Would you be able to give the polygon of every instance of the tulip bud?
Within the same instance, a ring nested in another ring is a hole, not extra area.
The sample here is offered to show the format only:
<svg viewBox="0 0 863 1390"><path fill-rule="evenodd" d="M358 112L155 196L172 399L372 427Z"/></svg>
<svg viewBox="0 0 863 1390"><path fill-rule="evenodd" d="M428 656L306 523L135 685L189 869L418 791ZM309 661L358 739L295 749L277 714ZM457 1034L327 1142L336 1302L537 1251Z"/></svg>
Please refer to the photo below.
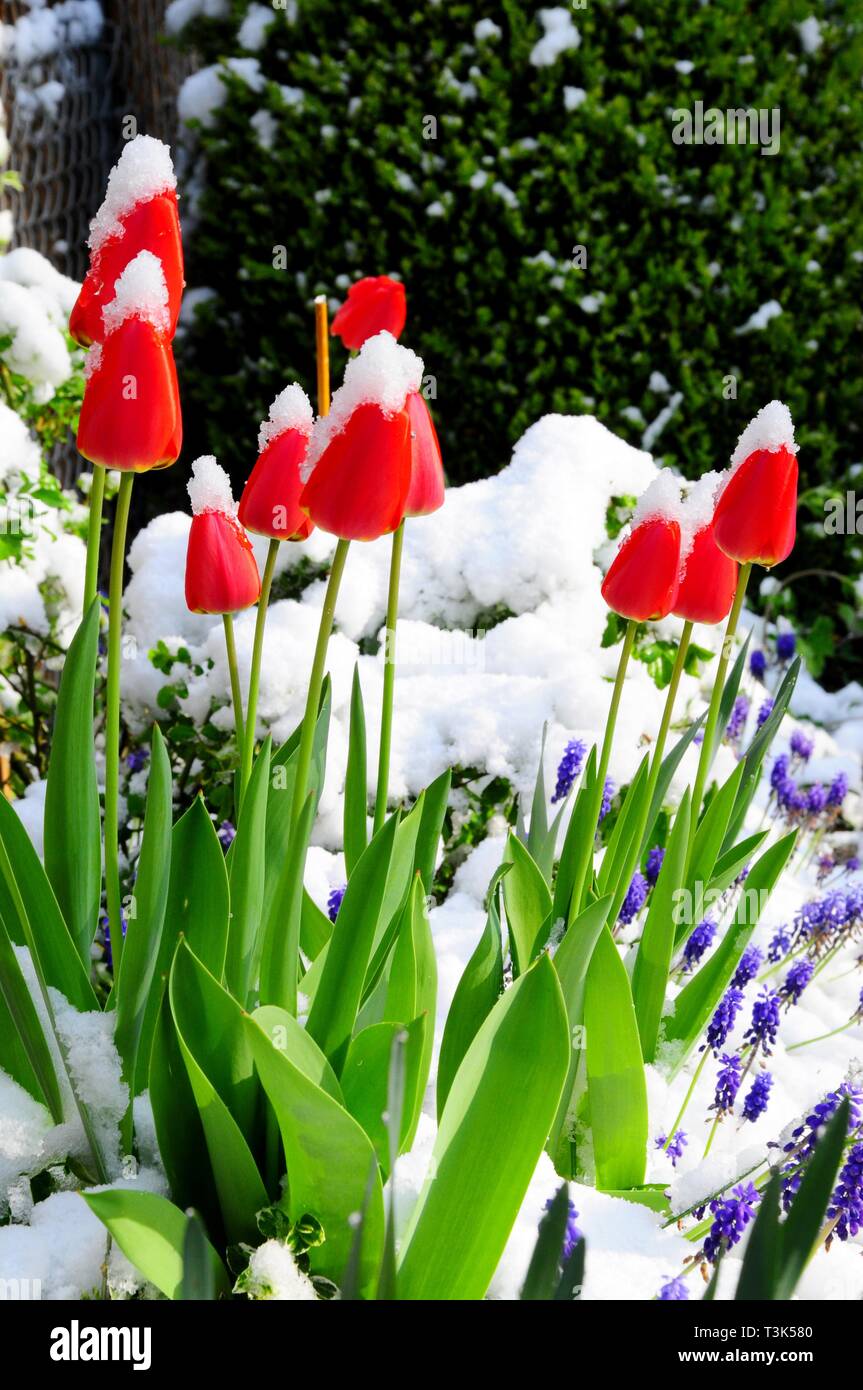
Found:
<svg viewBox="0 0 863 1390"><path fill-rule="evenodd" d="M146 250L129 263L114 285L115 295L102 309L103 342L91 345L85 365L86 384L77 437L78 450L92 462L113 470L141 472L170 465L179 455L182 439L182 425L176 372L171 346L166 337L170 324L167 288L160 261Z"/></svg>
<svg viewBox="0 0 863 1390"><path fill-rule="evenodd" d="M145 249L161 259L168 292L168 337L175 335L184 284L183 254L177 206L176 181L168 146L150 136L138 136L127 144L120 159L110 174L103 204L90 226L91 264L70 317L69 332L83 347L103 339L102 309L113 294L113 286L127 264Z"/></svg>
<svg viewBox="0 0 863 1390"><path fill-rule="evenodd" d="M382 332L367 341L357 357L348 362L343 385L334 393L329 414L316 421L307 457L300 474L305 482L299 504L317 526L346 540L372 540L397 529L404 517L411 481L411 420L406 399L419 388L424 364L414 353L397 345L390 333Z"/></svg>
<svg viewBox="0 0 863 1390"><path fill-rule="evenodd" d="M191 612L218 614L234 613L252 606L260 597L261 581L251 542L238 521L228 476L213 456L204 456L193 463L193 476L188 485L193 514L188 543L185 582L186 603Z"/></svg>
<svg viewBox="0 0 863 1390"><path fill-rule="evenodd" d="M622 543L602 585L602 595L609 607L620 615L638 622L665 617L673 608L679 582L681 535L681 509L679 483L668 470L659 473L639 500L633 519L632 531Z"/></svg>
<svg viewBox="0 0 863 1390"><path fill-rule="evenodd" d="M737 584L738 565L717 548L713 532L714 497L721 480L719 473L712 472L703 476L690 491L682 505L681 564L679 588L673 607L674 615L689 621L714 624L722 621L729 614Z"/></svg>
<svg viewBox="0 0 863 1390"><path fill-rule="evenodd" d="M331 333L341 338L345 347L351 350L359 349L370 338L385 330L397 340L403 331L406 320L406 295L404 285L386 276L363 278L349 287L347 299L334 316L331 327Z"/></svg>
<svg viewBox="0 0 863 1390"><path fill-rule="evenodd" d="M725 554L741 563L755 563L769 568L785 559L793 548L796 531L797 484L798 470L792 420L788 407L777 400L762 408L741 435L731 461L731 467L717 503L714 526L715 542Z"/></svg>
<svg viewBox="0 0 863 1390"><path fill-rule="evenodd" d="M308 515L298 507L302 485L300 470L307 454L314 418L311 403L300 386L293 384L285 388L271 405L268 420L262 423L259 434L259 457L244 489L239 506L239 522L250 531L277 540L305 540L314 527Z"/></svg>

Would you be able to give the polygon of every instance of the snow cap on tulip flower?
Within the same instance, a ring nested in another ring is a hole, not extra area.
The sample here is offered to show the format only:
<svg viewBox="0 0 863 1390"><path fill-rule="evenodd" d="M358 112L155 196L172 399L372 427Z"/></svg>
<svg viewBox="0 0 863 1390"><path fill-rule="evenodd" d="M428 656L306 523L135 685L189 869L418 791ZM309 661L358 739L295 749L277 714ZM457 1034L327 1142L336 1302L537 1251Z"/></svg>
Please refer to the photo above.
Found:
<svg viewBox="0 0 863 1390"><path fill-rule="evenodd" d="M219 614L232 613L252 606L260 596L261 582L251 542L239 523L228 476L213 456L202 456L192 465L193 475L188 484L193 514L188 543L185 584L186 603L191 612Z"/></svg>
<svg viewBox="0 0 863 1390"><path fill-rule="evenodd" d="M70 318L70 334L84 346L103 338L101 311L125 265L145 250L157 255L162 262L168 291L170 337L175 332L184 284L183 253L177 208L176 181L169 147L153 137L141 135L128 142L109 177L105 198L90 227L91 264Z"/></svg>
<svg viewBox="0 0 863 1390"><path fill-rule="evenodd" d="M168 466L178 458L182 441L182 423L175 365L168 335L171 327L168 292L161 260L148 251L142 251L127 265L114 284L114 296L101 310L103 341L91 344L85 363L86 384L77 437L79 451L92 462L123 471L141 472Z"/></svg>
<svg viewBox="0 0 863 1390"><path fill-rule="evenodd" d="M268 418L260 427L258 442L259 457L244 489L239 506L239 520L249 531L278 540L305 540L313 528L310 518L299 508L299 496L302 489L300 470L307 453L314 420L313 410L308 397L298 384L290 384L276 397L270 408Z"/></svg>
<svg viewBox="0 0 863 1390"><path fill-rule="evenodd" d="M330 332L340 337L345 347L351 350L359 349L370 338L384 330L398 340L406 323L406 292L403 284L386 276L363 278L350 286L347 298L334 316Z"/></svg>
<svg viewBox="0 0 863 1390"><path fill-rule="evenodd" d="M721 476L715 471L702 476L689 491L683 503L681 529L681 564L679 589L673 608L674 615L689 621L713 624L720 622L727 616L732 604L736 587L738 568L735 562L718 549L713 534L713 521L716 493L721 483Z"/></svg>
<svg viewBox="0 0 863 1390"><path fill-rule="evenodd" d="M762 408L740 436L716 507L714 531L717 544L725 554L741 563L755 563L770 568L790 555L795 541L798 468L792 418L786 405L775 399Z"/></svg>
<svg viewBox="0 0 863 1390"><path fill-rule="evenodd" d="M412 476L411 419L406 399L420 388L423 370L423 360L410 350L399 346L391 334L383 331L365 342L359 354L347 364L343 385L334 393L329 414L316 420L301 476L305 484L299 503L318 527L347 540L372 540L397 529L404 517Z"/></svg>
<svg viewBox="0 0 863 1390"><path fill-rule="evenodd" d="M682 511L679 479L669 470L661 470L640 498L634 513L631 532L623 541L602 584L602 595L609 607L620 615L638 622L665 617L673 607L679 585Z"/></svg>

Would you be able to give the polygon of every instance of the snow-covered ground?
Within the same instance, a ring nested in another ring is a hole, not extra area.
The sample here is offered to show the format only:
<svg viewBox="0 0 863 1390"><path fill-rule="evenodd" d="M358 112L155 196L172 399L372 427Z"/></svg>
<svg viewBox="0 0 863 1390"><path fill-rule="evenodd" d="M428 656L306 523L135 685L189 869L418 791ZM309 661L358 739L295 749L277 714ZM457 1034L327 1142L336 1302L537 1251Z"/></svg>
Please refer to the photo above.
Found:
<svg viewBox="0 0 863 1390"><path fill-rule="evenodd" d="M594 740L603 729L618 652L600 645L607 614L599 593L601 568L610 555L605 519L611 498L639 494L657 473L651 457L614 438L596 419L550 415L537 422L516 446L511 464L495 477L450 490L443 512L408 524L403 573L391 787L394 798L414 796L448 765L507 777L524 797L532 791L546 723L546 778L549 785L568 739ZM681 1211L767 1158L767 1145L844 1078L863 1044L860 1025L812 1047L787 1053L787 1045L835 1029L854 1013L861 988L851 948L820 974L785 1016L770 1066L775 1079L767 1113L754 1124L728 1119L719 1125L708 1159L703 1159L716 1066L705 1066L683 1123L690 1140L676 1169L652 1143L674 1120L698 1062L697 1052L673 1082L649 1067L650 1137L649 1180L670 1185L674 1210ZM231 714L220 620L187 612L182 588L189 517L178 513L160 516L138 535L131 549L123 691L126 719L141 732L157 716L156 694L164 679L146 656L158 641L190 647L194 663L213 666L188 681L187 713L229 727ZM77 1297L100 1284L104 1245L80 1199L62 1192L31 1208L21 1176L58 1160L81 1140L73 1125L53 1130L44 1112L6 1080L0 1107L0 1174L15 1223L0 1229L0 1276L46 1270L46 1297ZM321 905L345 879L340 840L350 684L357 662L366 701L370 768L374 768L383 665L381 655L361 655L360 642L378 635L383 624L389 545L352 546L328 661L333 683L333 722L326 788L307 874L308 889ZM572 1194L588 1244L585 1298L651 1298L699 1247L650 1209L573 1184ZM276 602L268 617L258 725L285 739L300 718L324 585L316 578L297 600ZM458 981L483 929L485 889L503 851L505 826L492 822L487 836L459 866L450 895L430 912L439 972L437 1042ZM852 788L844 810L855 824L860 811L863 692L858 685L829 696L805 673L792 706L815 738L806 778L827 781L843 770ZM637 660L626 679L611 772L618 785L629 780L657 727L665 697ZM517 1296L544 1206L559 1182L545 1156L538 1167L490 1293L495 1298ZM863 1263L858 1242L836 1243L813 1261L800 1288L801 1297L855 1299L863 1296ZM406 1223L435 1139L431 1112L423 1118L413 1152L399 1161L396 1176L400 1225ZM754 939L762 946L814 890L811 869L787 872ZM317 532L304 545L282 546L279 564L326 563L333 540ZM704 703L700 681L686 676L677 711L683 721ZM139 1179L117 1159L117 1178L159 1186L158 1159L150 1147ZM19 809L38 845L42 802L37 787ZM241 666L248 671L254 613L236 621ZM107 1106L118 1081L111 1040L102 1037ZM729 1046L740 1040L758 984L751 983ZM671 792L673 800L694 773L694 753L685 757ZM745 677L753 721L766 689ZM722 1291L733 1288L737 1249L725 1262ZM788 717L774 751L784 752L798 720ZM127 1293L135 1283L125 1267L108 1281ZM716 633L697 628L694 641L715 647ZM730 771L734 753L724 747L718 772ZM764 793L750 812L753 828L762 819ZM147 1134L146 1103L138 1102L139 1133ZM672 618L659 626L660 635L676 635L679 625ZM697 1270L687 1282L699 1297ZM488 628L489 615L511 614ZM758 621L753 645L764 642Z"/></svg>

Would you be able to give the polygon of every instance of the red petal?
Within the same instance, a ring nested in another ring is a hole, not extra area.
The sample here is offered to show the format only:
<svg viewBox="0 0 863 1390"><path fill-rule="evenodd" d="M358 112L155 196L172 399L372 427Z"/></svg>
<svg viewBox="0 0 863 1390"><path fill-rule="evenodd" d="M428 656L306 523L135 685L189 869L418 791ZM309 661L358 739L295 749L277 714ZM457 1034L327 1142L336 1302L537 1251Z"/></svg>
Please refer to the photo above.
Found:
<svg viewBox="0 0 863 1390"><path fill-rule="evenodd" d="M176 372L171 346L147 323L131 318L105 340L100 363L86 384L77 437L79 451L92 462L123 471L141 472L173 464L179 454L182 441L182 424Z"/></svg>
<svg viewBox="0 0 863 1390"><path fill-rule="evenodd" d="M392 416L385 416L376 404L367 403L358 407L349 418L344 429L333 438L317 462L300 498L300 504L317 526L344 539L371 540L395 530L401 524L410 481L410 419L406 408Z"/></svg>
<svg viewBox="0 0 863 1390"><path fill-rule="evenodd" d="M307 514L299 508L299 498L302 488L300 469L308 450L308 437L301 431L290 428L272 440L261 453L243 492L239 507L239 520L247 530L278 540L304 540L311 532L314 526Z"/></svg>
<svg viewBox="0 0 863 1390"><path fill-rule="evenodd" d="M186 567L185 590L187 605L192 612L220 614L237 612L252 606L260 596L260 577L251 543L236 521L220 512L210 511L193 516L189 536Z"/></svg>
<svg viewBox="0 0 863 1390"><path fill-rule="evenodd" d="M791 553L795 542L798 468L796 456L784 447L776 451L758 450L752 453L732 475L720 495L714 519L714 531L717 544L725 554L742 563L753 562L769 568L783 560Z"/></svg>
<svg viewBox="0 0 863 1390"><path fill-rule="evenodd" d="M336 313L331 326L331 333L340 337L345 347L351 350L359 349L367 339L382 331L389 331L398 340L406 323L406 295L404 285L385 276L364 278L350 287L347 300Z"/></svg>
<svg viewBox="0 0 863 1390"><path fill-rule="evenodd" d="M678 523L656 518L640 524L622 544L602 584L602 595L609 607L622 616L639 621L664 617L672 610L678 589L680 554L680 531Z"/></svg>
<svg viewBox="0 0 863 1390"><path fill-rule="evenodd" d="M445 494L444 474L440 447L432 417L425 399L416 391L407 396L406 405L411 423L411 481L404 513L408 517L426 515L435 511L443 505Z"/></svg>
<svg viewBox="0 0 863 1390"><path fill-rule="evenodd" d="M168 290L170 323L169 336L173 337L179 315L184 281L184 262L176 196L172 191L139 204L120 220L123 233L107 240L95 255L70 316L69 332L83 346L103 339L102 306L114 298L114 284L127 264L142 250L149 250L161 260Z"/></svg>
<svg viewBox="0 0 863 1390"><path fill-rule="evenodd" d="M738 570L737 563L719 550L714 539L712 523L697 533L686 561L673 611L679 617L689 621L713 624L721 622L729 614L737 584Z"/></svg>

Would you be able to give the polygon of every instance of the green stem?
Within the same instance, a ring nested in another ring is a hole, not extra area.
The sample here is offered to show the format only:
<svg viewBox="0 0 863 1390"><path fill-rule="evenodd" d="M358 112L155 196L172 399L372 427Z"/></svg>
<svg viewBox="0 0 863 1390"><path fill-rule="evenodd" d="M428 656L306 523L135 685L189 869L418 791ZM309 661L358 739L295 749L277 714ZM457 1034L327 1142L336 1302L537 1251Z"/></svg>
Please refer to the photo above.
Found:
<svg viewBox="0 0 863 1390"><path fill-rule="evenodd" d="M271 539L267 553L256 619L247 703L240 792L241 800L244 796L251 774L254 753L260 671L265 627L272 581L280 543L278 539Z"/></svg>
<svg viewBox="0 0 863 1390"><path fill-rule="evenodd" d="M861 1021L856 1018L851 1018L847 1022L831 1031L822 1034L786 1047L787 1052L801 1048L837 1035L845 1031L855 1023Z"/></svg>
<svg viewBox="0 0 863 1390"><path fill-rule="evenodd" d="M309 790L308 783L329 639L332 629L338 592L350 544L349 540L339 539L335 551L321 615L317 640L310 677L305 711L298 753L292 804L291 827L296 826Z"/></svg>
<svg viewBox="0 0 863 1390"><path fill-rule="evenodd" d="M691 805L691 820L688 857L691 858L707 778L713 755L720 707L727 669L752 565L748 563L740 567L737 588L728 621L717 666L695 783Z"/></svg>
<svg viewBox="0 0 863 1390"><path fill-rule="evenodd" d="M237 659L233 617L229 612L223 615L223 622L235 722L235 736L240 762L242 766L245 753L245 728L243 714L242 698Z"/></svg>
<svg viewBox="0 0 863 1390"><path fill-rule="evenodd" d="M374 819L374 834L382 827L386 814L392 728L395 666L395 651L400 575L405 523L402 522L393 534L386 621L385 642L385 656L378 770Z"/></svg>
<svg viewBox="0 0 863 1390"><path fill-rule="evenodd" d="M706 1046L695 1071L680 1109L672 1125L669 1130L666 1142L664 1146L664 1151L669 1148L684 1116L711 1050Z"/></svg>
<svg viewBox="0 0 863 1390"><path fill-rule="evenodd" d="M598 822L604 788L626 671L635 640L637 625L633 620L628 620L625 632L597 770L589 822L595 830ZM593 860L592 850L584 855L581 863L577 865L570 905L569 926L581 908L583 894Z"/></svg>
<svg viewBox="0 0 863 1390"><path fill-rule="evenodd" d="M87 613L97 592L103 505L106 479L106 470L100 465L95 465L89 497L89 512L83 613Z"/></svg>
<svg viewBox="0 0 863 1390"><path fill-rule="evenodd" d="M693 630L693 622L686 620L684 624L676 655L664 709L655 745L649 778L645 809L647 814L657 785L663 759L665 745L672 720L674 706L684 668Z"/></svg>
<svg viewBox="0 0 863 1390"><path fill-rule="evenodd" d="M134 473L123 472L117 499L112 546L109 592L108 669L107 675L105 741L105 871L107 906L113 958L115 980L118 974L122 957L123 943L119 864L119 829L118 818L120 731L120 669L122 657L122 602L126 537Z"/></svg>

